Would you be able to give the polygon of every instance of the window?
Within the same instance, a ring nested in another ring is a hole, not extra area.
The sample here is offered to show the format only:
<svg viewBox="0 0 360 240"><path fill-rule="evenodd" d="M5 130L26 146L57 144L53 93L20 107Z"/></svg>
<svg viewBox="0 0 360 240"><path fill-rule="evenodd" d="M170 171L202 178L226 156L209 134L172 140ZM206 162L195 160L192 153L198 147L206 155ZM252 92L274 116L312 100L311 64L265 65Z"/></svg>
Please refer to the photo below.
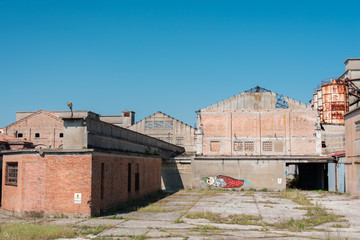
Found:
<svg viewBox="0 0 360 240"><path fill-rule="evenodd" d="M322 148L326 148L326 142L324 141L320 142L322 143Z"/></svg>
<svg viewBox="0 0 360 240"><path fill-rule="evenodd" d="M140 179L139 168L139 164L136 164L135 179L135 191L139 191L140 187Z"/></svg>
<svg viewBox="0 0 360 240"><path fill-rule="evenodd" d="M210 151L219 151L220 149L220 142L218 141L211 141L210 144Z"/></svg>
<svg viewBox="0 0 360 240"><path fill-rule="evenodd" d="M17 136L18 138L22 138L23 137L23 133L18 133Z"/></svg>
<svg viewBox="0 0 360 240"><path fill-rule="evenodd" d="M5 183L6 185L10 185L17 186L18 178L18 162L7 162L6 164Z"/></svg>
<svg viewBox="0 0 360 240"><path fill-rule="evenodd" d="M64 134L62 133L60 133L59 136L61 138L63 138Z"/></svg>
<svg viewBox="0 0 360 240"><path fill-rule="evenodd" d="M145 129L152 129L153 127L153 122L151 121L145 121Z"/></svg>
<svg viewBox="0 0 360 240"><path fill-rule="evenodd" d="M154 121L154 129L163 129L164 127L164 122L162 121Z"/></svg>
<svg viewBox="0 0 360 240"><path fill-rule="evenodd" d="M356 121L358 122L355 122L355 128L356 132L360 132L360 121Z"/></svg>
<svg viewBox="0 0 360 240"><path fill-rule="evenodd" d="M128 193L131 193L131 176L132 178L131 174L132 170L131 172L131 163L128 163Z"/></svg>
<svg viewBox="0 0 360 240"><path fill-rule="evenodd" d="M40 133L35 133L35 138L40 138Z"/></svg>
<svg viewBox="0 0 360 240"><path fill-rule="evenodd" d="M272 141L263 141L262 145L263 151L273 151L273 148L272 150L273 146Z"/></svg>
<svg viewBox="0 0 360 240"><path fill-rule="evenodd" d="M178 145L182 146L184 144L183 141L183 137L176 137L176 145Z"/></svg>
<svg viewBox="0 0 360 240"><path fill-rule="evenodd" d="M173 129L173 121L165 121L165 128L168 129Z"/></svg>
<svg viewBox="0 0 360 240"><path fill-rule="evenodd" d="M243 151L243 142L234 142L234 151Z"/></svg>
<svg viewBox="0 0 360 240"><path fill-rule="evenodd" d="M254 142L250 141L245 141L244 144L244 150L248 152L253 152L254 150Z"/></svg>
<svg viewBox="0 0 360 240"><path fill-rule="evenodd" d="M102 199L104 199L104 187L105 175L104 177L105 173L105 163L101 163L101 177L100 181L101 179L100 186L101 184L100 189L101 200Z"/></svg>

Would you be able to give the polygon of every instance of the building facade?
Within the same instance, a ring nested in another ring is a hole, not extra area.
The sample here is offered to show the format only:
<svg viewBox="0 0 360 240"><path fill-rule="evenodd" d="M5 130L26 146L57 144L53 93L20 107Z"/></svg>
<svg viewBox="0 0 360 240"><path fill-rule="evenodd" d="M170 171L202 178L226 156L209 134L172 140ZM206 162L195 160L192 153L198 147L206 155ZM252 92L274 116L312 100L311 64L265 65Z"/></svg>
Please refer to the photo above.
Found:
<svg viewBox="0 0 360 240"><path fill-rule="evenodd" d="M360 194L360 107L351 111L345 115L346 147L346 163L345 167L346 177L346 192L359 196Z"/></svg>
<svg viewBox="0 0 360 240"><path fill-rule="evenodd" d="M184 152L184 148L108 123L101 121L96 113L88 112L83 112L72 116L62 118L64 135L63 140L63 149L23 149L2 151L3 157L3 168L1 205L3 210L18 215L25 215L29 213L36 212L46 215L63 214L92 216L97 215L119 206L129 200L143 196L161 189L161 162Z"/></svg>
<svg viewBox="0 0 360 240"><path fill-rule="evenodd" d="M249 184L243 187L260 189L265 188L273 190L282 190L286 188L288 166L294 164L301 170L299 174L304 176L300 183L303 188L313 188L322 189L326 188L326 173L323 166L328 159L321 156L321 142L320 129L317 112L307 105L297 101L259 87L256 87L247 91L198 111L197 154L192 164L193 172L192 182L194 187L202 187L201 181L208 176L225 175L235 179L245 179ZM318 179L309 179L314 175L319 175ZM310 163L313 167L307 168Z"/></svg>

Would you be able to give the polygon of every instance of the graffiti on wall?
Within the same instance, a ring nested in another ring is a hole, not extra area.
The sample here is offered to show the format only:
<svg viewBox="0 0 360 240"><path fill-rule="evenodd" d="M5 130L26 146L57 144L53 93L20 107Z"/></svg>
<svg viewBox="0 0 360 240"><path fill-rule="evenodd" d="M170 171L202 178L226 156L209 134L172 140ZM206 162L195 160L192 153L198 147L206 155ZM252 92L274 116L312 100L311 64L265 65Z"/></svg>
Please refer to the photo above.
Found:
<svg viewBox="0 0 360 240"><path fill-rule="evenodd" d="M204 185L206 185L211 187L230 188L239 188L243 186L245 182L246 183L250 184L244 179L236 179L226 176L222 175L218 175L216 176L209 176L204 178L204 181L201 180L200 182L204 182L203 186Z"/></svg>

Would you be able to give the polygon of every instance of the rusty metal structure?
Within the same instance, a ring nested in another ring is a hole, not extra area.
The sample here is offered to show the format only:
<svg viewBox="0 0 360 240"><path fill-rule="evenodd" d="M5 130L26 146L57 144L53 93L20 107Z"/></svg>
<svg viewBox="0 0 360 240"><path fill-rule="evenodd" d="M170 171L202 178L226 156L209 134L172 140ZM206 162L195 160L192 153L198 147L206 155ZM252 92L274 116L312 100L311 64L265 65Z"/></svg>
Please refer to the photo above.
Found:
<svg viewBox="0 0 360 240"><path fill-rule="evenodd" d="M360 90L354 82L360 80L360 79L339 79L330 79L330 81L322 81L321 87L314 92L313 97L313 104L314 108L318 110L320 117L320 123L337 124L344 124L344 116L349 110L350 97L352 95L351 102L360 101Z"/></svg>

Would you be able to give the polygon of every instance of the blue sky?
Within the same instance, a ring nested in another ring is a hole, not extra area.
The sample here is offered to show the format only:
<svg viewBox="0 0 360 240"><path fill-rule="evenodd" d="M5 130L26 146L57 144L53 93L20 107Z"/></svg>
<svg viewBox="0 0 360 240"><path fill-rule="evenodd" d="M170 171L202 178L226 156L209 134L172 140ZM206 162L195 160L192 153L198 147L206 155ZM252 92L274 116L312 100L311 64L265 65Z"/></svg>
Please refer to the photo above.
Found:
<svg viewBox="0 0 360 240"><path fill-rule="evenodd" d="M136 111L136 122L156 112L161 111L191 125L195 123L195 111L242 92L257 85L306 103L311 99L313 90L325 78L336 78L344 72L344 61L348 58L360 58L360 1L210 1L188 1L184 0L142 1L89 1L72 0L32 1L0 0L0 63L1 103L0 127L4 127L15 121L15 111L58 110L67 110L67 102L72 101L74 110L88 110L104 115L119 115L123 109Z"/></svg>

